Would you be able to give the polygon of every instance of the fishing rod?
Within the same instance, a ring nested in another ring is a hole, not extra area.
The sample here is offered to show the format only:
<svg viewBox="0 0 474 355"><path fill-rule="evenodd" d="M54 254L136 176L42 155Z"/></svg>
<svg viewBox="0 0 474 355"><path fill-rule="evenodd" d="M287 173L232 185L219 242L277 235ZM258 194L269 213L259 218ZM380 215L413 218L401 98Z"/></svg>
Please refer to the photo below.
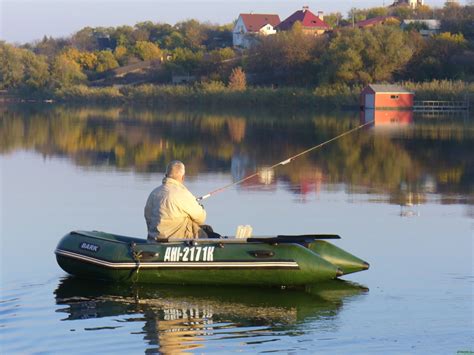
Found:
<svg viewBox="0 0 474 355"><path fill-rule="evenodd" d="M373 120L372 120L347 131L326 141L316 145L286 159L271 166L266 169L271 170L279 166L282 166L290 163L294 160L301 156L326 145L336 140L352 133L374 122ZM258 171L244 178L237 181L224 186L212 191L207 194L197 198L198 201L204 200L233 186L237 185L254 177L260 174Z"/></svg>

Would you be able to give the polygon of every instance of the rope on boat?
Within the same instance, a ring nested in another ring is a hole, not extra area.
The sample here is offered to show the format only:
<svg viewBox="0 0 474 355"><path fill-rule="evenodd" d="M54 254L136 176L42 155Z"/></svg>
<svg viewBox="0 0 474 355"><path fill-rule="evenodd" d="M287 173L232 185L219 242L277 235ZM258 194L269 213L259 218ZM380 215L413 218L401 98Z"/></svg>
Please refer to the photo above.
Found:
<svg viewBox="0 0 474 355"><path fill-rule="evenodd" d="M130 250L132 257L136 263L137 267L136 266L135 272L133 276L132 282L134 282L138 281L138 274L140 270L141 264L142 252L140 251L136 251L135 249L135 245L137 245L133 242L131 243L130 244Z"/></svg>
<svg viewBox="0 0 474 355"><path fill-rule="evenodd" d="M373 123L374 121L372 120L347 131L326 141L316 145L288 158L269 167L268 170L271 170L281 165L285 165L290 163L294 160L301 156L326 145L336 140L352 133L368 125ZM244 178L239 180L212 191L207 194L202 196L196 199L199 201L206 199L231 187L237 185L254 177L260 174L258 171Z"/></svg>

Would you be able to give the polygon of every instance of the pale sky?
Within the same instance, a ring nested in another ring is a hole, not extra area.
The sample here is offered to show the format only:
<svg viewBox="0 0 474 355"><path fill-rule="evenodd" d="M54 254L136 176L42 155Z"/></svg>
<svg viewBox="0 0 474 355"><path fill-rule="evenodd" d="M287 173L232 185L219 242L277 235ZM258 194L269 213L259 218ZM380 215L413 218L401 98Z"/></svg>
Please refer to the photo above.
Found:
<svg viewBox="0 0 474 355"><path fill-rule="evenodd" d="M308 5L313 12L322 10L326 13L339 11L345 16L351 7L366 8L392 4L393 0L361 0L357 1L341 0L323 0L319 1L297 0L261 0L257 1L241 0L96 0L0 0L0 39L10 42L22 43L40 39L45 35L56 37L68 36L84 27L131 25L141 21L163 22L173 24L179 21L193 18L198 20L221 24L230 23L242 12L267 13L277 13L282 20L303 6ZM443 5L444 0L424 0L427 5L439 7Z"/></svg>

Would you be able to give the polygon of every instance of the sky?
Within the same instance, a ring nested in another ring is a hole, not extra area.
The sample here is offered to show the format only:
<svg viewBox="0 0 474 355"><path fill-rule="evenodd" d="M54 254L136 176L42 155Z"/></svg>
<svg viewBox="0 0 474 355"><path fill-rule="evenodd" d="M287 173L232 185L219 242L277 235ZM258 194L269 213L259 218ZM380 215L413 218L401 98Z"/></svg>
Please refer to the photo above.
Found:
<svg viewBox="0 0 474 355"><path fill-rule="evenodd" d="M351 7L364 8L388 5L394 0L361 0L357 1L341 0L300 1L294 0L193 0L55 0L0 0L0 39L13 43L24 43L40 39L45 35L56 37L66 37L86 26L96 27L103 26L133 25L138 22L145 21L160 22L172 24L184 20L193 18L201 21L222 24L229 23L236 19L239 13L251 12L258 13L276 13L283 19L306 5L313 11L340 12L345 16ZM442 6L445 0L425 0L426 4L432 6ZM461 5L467 0L461 0Z"/></svg>

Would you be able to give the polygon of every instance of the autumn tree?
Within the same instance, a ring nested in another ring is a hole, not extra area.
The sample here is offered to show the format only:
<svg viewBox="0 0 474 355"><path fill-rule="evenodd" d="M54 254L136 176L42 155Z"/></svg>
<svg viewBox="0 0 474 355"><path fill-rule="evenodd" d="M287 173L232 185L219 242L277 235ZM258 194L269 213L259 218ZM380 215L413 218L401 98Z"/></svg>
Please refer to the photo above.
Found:
<svg viewBox="0 0 474 355"><path fill-rule="evenodd" d="M233 90L238 91L242 91L246 89L247 83L246 76L244 72L241 67L238 67L233 69L229 78L229 80L228 87Z"/></svg>

